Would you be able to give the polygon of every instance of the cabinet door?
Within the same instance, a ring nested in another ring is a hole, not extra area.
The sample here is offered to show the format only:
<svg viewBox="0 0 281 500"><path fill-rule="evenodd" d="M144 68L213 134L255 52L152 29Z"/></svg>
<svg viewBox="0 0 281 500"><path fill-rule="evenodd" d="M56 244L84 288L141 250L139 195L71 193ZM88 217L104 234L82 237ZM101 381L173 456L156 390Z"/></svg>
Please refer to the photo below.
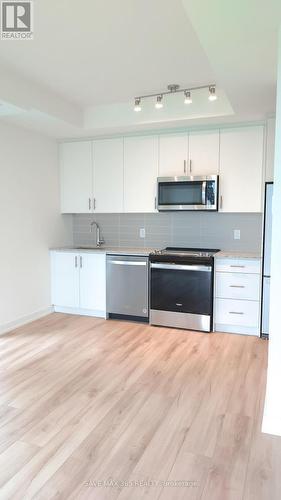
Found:
<svg viewBox="0 0 281 500"><path fill-rule="evenodd" d="M238 273L224 273L216 272L216 297L221 298L244 300L250 300L259 301L260 295L260 275L256 274Z"/></svg>
<svg viewBox="0 0 281 500"><path fill-rule="evenodd" d="M266 173L265 177L267 182L272 182L274 179L274 163L275 141L275 118L270 118L272 119L268 119L267 123L266 144Z"/></svg>
<svg viewBox="0 0 281 500"><path fill-rule="evenodd" d="M52 260L52 302L55 306L66 307L71 307L75 308L79 307L79 278L78 255L70 252L52 252L51 258Z"/></svg>
<svg viewBox="0 0 281 500"><path fill-rule="evenodd" d="M188 175L215 175L219 173L219 130L211 131L191 132L189 136L189 156Z"/></svg>
<svg viewBox="0 0 281 500"><path fill-rule="evenodd" d="M124 212L154 212L156 208L156 191L158 167L158 138L155 136L149 136L145 137L124 138Z"/></svg>
<svg viewBox="0 0 281 500"><path fill-rule="evenodd" d="M179 176L187 174L188 146L188 133L182 133L180 134L171 134L167 135L159 136L159 177L172 176Z"/></svg>
<svg viewBox="0 0 281 500"><path fill-rule="evenodd" d="M258 328L259 324L259 317L260 303L257 301L244 300L226 299L220 299L219 297L216 301L216 323L224 325L229 325L245 327Z"/></svg>
<svg viewBox="0 0 281 500"><path fill-rule="evenodd" d="M105 253L99 253L95 254L87 253L83 253L79 255L80 279L80 308L92 310L105 316L106 306L106 260Z"/></svg>
<svg viewBox="0 0 281 500"><path fill-rule="evenodd" d="M92 211L92 186L93 182L92 175L92 146L90 141L66 143L60 145L60 159L61 181L61 209L62 213L88 213Z"/></svg>
<svg viewBox="0 0 281 500"><path fill-rule="evenodd" d="M262 212L262 189L263 167L263 138L264 130L263 126L256 126L237 129L222 130L220 136L220 210L224 212Z"/></svg>
<svg viewBox="0 0 281 500"><path fill-rule="evenodd" d="M117 138L115 139L97 140L93 142L94 192L94 211L97 213L119 213L123 211L123 138Z"/></svg>

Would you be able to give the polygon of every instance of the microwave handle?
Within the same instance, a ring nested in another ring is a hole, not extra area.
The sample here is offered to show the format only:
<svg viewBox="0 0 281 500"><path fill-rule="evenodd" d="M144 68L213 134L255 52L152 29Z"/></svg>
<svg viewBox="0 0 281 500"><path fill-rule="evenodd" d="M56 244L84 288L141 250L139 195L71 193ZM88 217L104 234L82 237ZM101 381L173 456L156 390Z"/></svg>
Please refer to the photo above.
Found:
<svg viewBox="0 0 281 500"><path fill-rule="evenodd" d="M206 205L206 181L203 181L202 184L202 205Z"/></svg>

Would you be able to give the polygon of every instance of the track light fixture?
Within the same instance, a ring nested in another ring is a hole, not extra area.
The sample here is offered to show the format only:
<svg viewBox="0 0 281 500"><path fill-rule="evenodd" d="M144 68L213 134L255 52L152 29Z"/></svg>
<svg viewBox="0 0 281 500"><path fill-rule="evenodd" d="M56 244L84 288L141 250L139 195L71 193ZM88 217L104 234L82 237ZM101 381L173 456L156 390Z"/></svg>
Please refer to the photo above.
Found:
<svg viewBox="0 0 281 500"><path fill-rule="evenodd" d="M135 98L135 103L134 110L137 112L141 111L141 99L139 98Z"/></svg>
<svg viewBox="0 0 281 500"><path fill-rule="evenodd" d="M185 98L184 101L185 104L190 104L192 103L191 92L189 91L184 91Z"/></svg>
<svg viewBox="0 0 281 500"><path fill-rule="evenodd" d="M159 109L163 107L163 95L169 95L179 93L184 93L184 104L192 104L191 92L203 89L209 89L209 95L208 99L211 101L217 100L216 89L216 85L214 84L195 87L187 89L180 89L180 86L176 84L171 84L167 86L168 91L163 92L155 94L146 95L140 96L135 98L134 110L137 112L141 111L141 100L143 99L156 97L155 109Z"/></svg>
<svg viewBox="0 0 281 500"><path fill-rule="evenodd" d="M163 95L157 95L155 106L156 109L160 109L163 108Z"/></svg>
<svg viewBox="0 0 281 500"><path fill-rule="evenodd" d="M209 99L210 101L214 101L218 99L217 98L215 86L209 86Z"/></svg>

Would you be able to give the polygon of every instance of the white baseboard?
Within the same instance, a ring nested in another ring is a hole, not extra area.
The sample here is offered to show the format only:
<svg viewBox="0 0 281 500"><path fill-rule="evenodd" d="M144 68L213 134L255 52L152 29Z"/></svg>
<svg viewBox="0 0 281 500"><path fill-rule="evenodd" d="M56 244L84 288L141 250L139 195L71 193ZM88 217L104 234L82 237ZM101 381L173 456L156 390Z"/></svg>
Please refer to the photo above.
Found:
<svg viewBox="0 0 281 500"><path fill-rule="evenodd" d="M53 306L50 306L46 308L38 311L36 311L30 314L17 319L11 322L5 323L0 325L0 334L3 334L11 331L17 328L25 325L29 323L54 312L54 310Z"/></svg>
<svg viewBox="0 0 281 500"><path fill-rule="evenodd" d="M97 310L92 310L77 308L66 307L54 306L54 311L66 314L72 314L76 315L89 316L102 318L106 318L106 313L105 311Z"/></svg>
<svg viewBox="0 0 281 500"><path fill-rule="evenodd" d="M273 435L281 436L281 417L273 417L266 415L263 416L262 428L262 432L265 433Z"/></svg>

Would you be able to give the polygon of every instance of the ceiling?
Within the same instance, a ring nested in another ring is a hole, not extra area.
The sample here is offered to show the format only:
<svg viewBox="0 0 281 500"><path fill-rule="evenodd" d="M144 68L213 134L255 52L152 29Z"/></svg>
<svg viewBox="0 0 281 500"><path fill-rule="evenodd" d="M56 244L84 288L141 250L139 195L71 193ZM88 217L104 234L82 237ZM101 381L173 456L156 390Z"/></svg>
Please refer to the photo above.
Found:
<svg viewBox="0 0 281 500"><path fill-rule="evenodd" d="M6 41L0 43L0 57L2 62L9 64L25 76L47 86L68 100L84 106L122 102L141 94L165 88L172 80L182 85L205 84L214 78L209 62L185 14L181 1L177 0L86 0L79 2L72 0L59 0L54 11L54 1L36 0L34 26L36 38L28 43L20 41Z"/></svg>
<svg viewBox="0 0 281 500"><path fill-rule="evenodd" d="M278 32L281 22L281 0L237 0L233 2L222 0L202 0L198 1L182 0L183 5L201 44L204 49L217 80L226 91L234 110L241 118L246 117L259 118L275 112L276 98L277 60Z"/></svg>
<svg viewBox="0 0 281 500"><path fill-rule="evenodd" d="M0 119L56 137L77 137L173 126L195 126L208 123L263 119L266 115L274 113L275 103L277 44L278 27L281 22L281 8L278 1L270 0L266 3L259 0L228 2L224 0L106 0L83 0L80 4L71 0L55 2L36 0L34 4L34 41L0 41L0 100L3 104ZM133 113L132 102L134 96L166 90L168 83L179 83L183 88L207 84L217 82L219 99L210 105L205 93L198 93L191 106L185 106L177 99L170 97L165 110L157 111L149 101L142 113Z"/></svg>

